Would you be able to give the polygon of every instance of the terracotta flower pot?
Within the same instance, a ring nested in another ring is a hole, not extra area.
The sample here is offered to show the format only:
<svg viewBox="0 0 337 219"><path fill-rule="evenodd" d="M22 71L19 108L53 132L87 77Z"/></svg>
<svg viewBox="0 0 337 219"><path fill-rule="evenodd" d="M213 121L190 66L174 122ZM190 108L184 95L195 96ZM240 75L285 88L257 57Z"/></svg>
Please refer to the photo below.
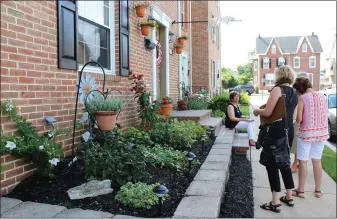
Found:
<svg viewBox="0 0 337 219"><path fill-rule="evenodd" d="M185 39L183 38L178 38L178 43L182 45L184 45Z"/></svg>
<svg viewBox="0 0 337 219"><path fill-rule="evenodd" d="M115 125L117 116L116 112L110 111L99 111L95 113L96 118L98 127L103 131L112 130Z"/></svg>
<svg viewBox="0 0 337 219"><path fill-rule="evenodd" d="M141 28L142 35L147 36L151 35L150 34L151 28L151 26L146 25L142 25Z"/></svg>
<svg viewBox="0 0 337 219"><path fill-rule="evenodd" d="M173 105L171 104L162 104L159 109L160 115L169 116L170 116L172 111Z"/></svg>
<svg viewBox="0 0 337 219"><path fill-rule="evenodd" d="M187 102L183 100L179 101L178 102L178 109L182 111L185 110L187 110Z"/></svg>
<svg viewBox="0 0 337 219"><path fill-rule="evenodd" d="M183 50L183 48L181 47L176 47L176 52L177 54L181 54Z"/></svg>
<svg viewBox="0 0 337 219"><path fill-rule="evenodd" d="M136 11L137 17L141 17L141 18L145 17L146 6L142 5L140 5L136 7Z"/></svg>

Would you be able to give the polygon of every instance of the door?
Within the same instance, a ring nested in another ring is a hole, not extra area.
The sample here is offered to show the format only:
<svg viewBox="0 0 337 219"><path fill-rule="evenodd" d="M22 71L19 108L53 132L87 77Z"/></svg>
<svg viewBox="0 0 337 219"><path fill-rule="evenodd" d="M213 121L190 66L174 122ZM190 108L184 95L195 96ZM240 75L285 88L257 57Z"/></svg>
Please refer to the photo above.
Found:
<svg viewBox="0 0 337 219"><path fill-rule="evenodd" d="M185 89L188 85L188 59L186 54L182 54L182 63L181 68L182 80L185 84Z"/></svg>

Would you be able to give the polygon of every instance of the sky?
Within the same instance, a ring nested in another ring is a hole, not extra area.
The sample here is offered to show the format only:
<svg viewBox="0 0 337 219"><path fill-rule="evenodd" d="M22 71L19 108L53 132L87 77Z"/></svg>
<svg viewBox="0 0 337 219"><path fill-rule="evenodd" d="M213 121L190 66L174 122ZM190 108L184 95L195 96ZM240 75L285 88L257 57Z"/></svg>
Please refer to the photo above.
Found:
<svg viewBox="0 0 337 219"><path fill-rule="evenodd" d="M245 65L248 61L248 52L253 51L255 47L255 40L259 33L263 37L282 36L296 36L311 35L313 31L319 38L323 48L323 52L321 55L321 66L324 67L325 59L329 54L332 41L336 33L336 1L221 1L220 5L221 9L221 14L225 16L232 16L238 20L242 20L242 22L231 22L228 24L222 24L221 31L221 61L222 67L236 69L237 65Z"/></svg>

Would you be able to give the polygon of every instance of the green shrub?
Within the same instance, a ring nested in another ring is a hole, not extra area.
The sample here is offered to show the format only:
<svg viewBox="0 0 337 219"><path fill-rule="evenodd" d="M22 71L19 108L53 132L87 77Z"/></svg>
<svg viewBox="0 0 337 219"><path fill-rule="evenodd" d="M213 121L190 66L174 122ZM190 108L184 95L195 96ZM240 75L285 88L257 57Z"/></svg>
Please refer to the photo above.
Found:
<svg viewBox="0 0 337 219"><path fill-rule="evenodd" d="M131 206L137 208L144 208L149 209L154 205L158 204L158 198L154 192L153 191L154 187L155 188L156 184L150 185L148 185L144 183L139 182L134 184L130 182L128 182L128 183L122 186L115 197L116 200L126 205Z"/></svg>
<svg viewBox="0 0 337 219"><path fill-rule="evenodd" d="M189 100L187 105L189 110L198 110L207 109L208 107L208 96L205 92L205 94L196 94L195 97Z"/></svg>
<svg viewBox="0 0 337 219"><path fill-rule="evenodd" d="M97 96L95 97L86 103L89 110L93 112L102 111L112 111L116 112L120 110L123 106L123 101L118 99L104 99L103 96Z"/></svg>
<svg viewBox="0 0 337 219"><path fill-rule="evenodd" d="M225 113L223 111L217 110L216 111L212 111L212 112L211 116L214 117L219 117L224 118L225 117Z"/></svg>
<svg viewBox="0 0 337 219"><path fill-rule="evenodd" d="M208 108L212 110L214 112L218 110L225 112L228 104L229 102L229 93L227 92L224 93L219 95L214 96L210 101L209 103L209 107Z"/></svg>
<svg viewBox="0 0 337 219"><path fill-rule="evenodd" d="M240 94L240 98L239 103L243 105L249 105L250 101L250 98L247 92L241 92Z"/></svg>

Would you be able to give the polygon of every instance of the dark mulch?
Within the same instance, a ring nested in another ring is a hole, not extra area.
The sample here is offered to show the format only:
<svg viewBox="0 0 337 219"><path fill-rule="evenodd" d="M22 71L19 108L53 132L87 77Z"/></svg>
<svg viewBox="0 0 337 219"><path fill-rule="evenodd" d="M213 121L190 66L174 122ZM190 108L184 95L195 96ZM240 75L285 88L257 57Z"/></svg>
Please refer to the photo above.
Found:
<svg viewBox="0 0 337 219"><path fill-rule="evenodd" d="M50 179L35 175L21 182L7 197L19 199L23 201L30 201L64 206L68 208L79 208L86 209L109 212L116 215L119 214L143 217L158 217L158 206L153 206L152 209L139 209L126 206L116 201L115 200L115 196L119 188L112 186L114 188L114 192L110 194L91 198L87 198L80 200L70 200L67 194L67 190L71 188L87 182L84 173L62 173L61 171L56 173L56 178ZM185 171L179 172L167 169L159 169L152 171L152 177L145 183L154 183L158 180L169 188L169 198L163 203L163 212L162 217L172 217L177 207L190 183L192 182L194 177L207 156L214 142L208 142L205 148L204 155L201 155L201 143L194 143L191 150L197 155L197 158L201 163L192 165L192 169L190 175Z"/></svg>
<svg viewBox="0 0 337 219"><path fill-rule="evenodd" d="M254 218L254 209L253 188L252 169L250 161L248 161L245 155L232 154L232 158L230 170L230 175L228 183L227 183L225 192L221 206L220 213L220 218Z"/></svg>

